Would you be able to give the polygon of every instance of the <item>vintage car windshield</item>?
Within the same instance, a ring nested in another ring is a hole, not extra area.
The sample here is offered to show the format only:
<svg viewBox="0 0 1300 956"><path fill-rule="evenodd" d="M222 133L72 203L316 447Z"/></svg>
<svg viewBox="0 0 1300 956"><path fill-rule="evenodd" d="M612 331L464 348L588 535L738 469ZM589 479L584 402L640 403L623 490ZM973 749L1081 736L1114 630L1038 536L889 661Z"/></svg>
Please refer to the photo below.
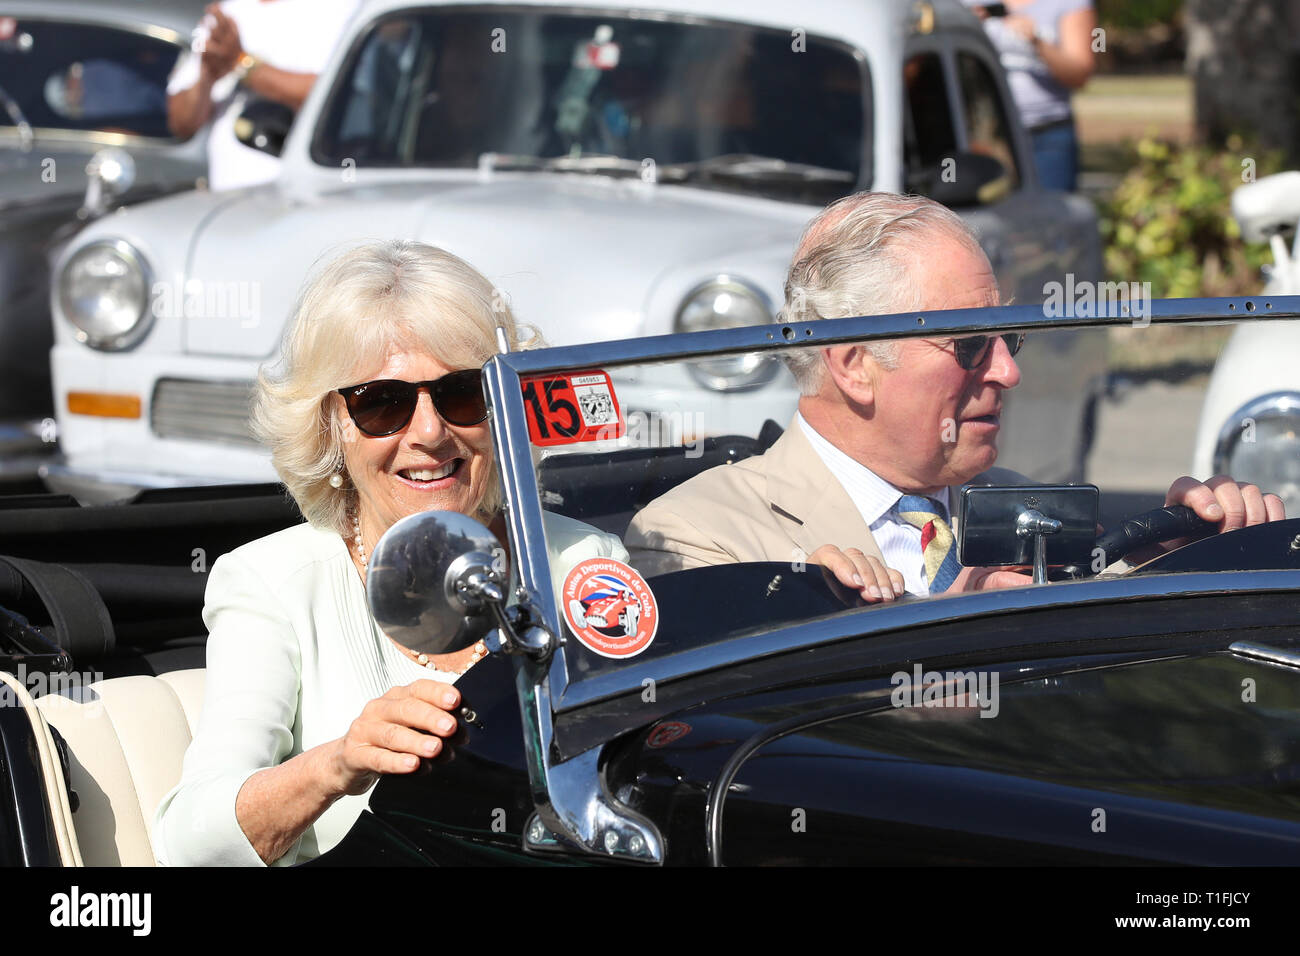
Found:
<svg viewBox="0 0 1300 956"><path fill-rule="evenodd" d="M847 193L870 176L862 167L870 121L870 90L865 62L843 45L812 37L796 53L789 32L734 24L545 11L435 9L401 13L378 20L356 44L332 94L317 133L314 152L317 161L335 166L349 158L358 166L474 168L488 161L498 168L572 168L643 175L643 160L652 159L658 178L826 201Z"/></svg>
<svg viewBox="0 0 1300 956"><path fill-rule="evenodd" d="M168 139L166 82L181 48L174 42L132 31L96 24L0 17L0 127L12 127L23 121L37 129L110 132Z"/></svg>
<svg viewBox="0 0 1300 956"><path fill-rule="evenodd" d="M522 376L521 385L541 509L586 523L632 543L627 527L648 504L684 480L711 468L732 468L768 447L794 423L796 395L775 353L643 364L610 364ZM1235 328L1231 324L1045 330L1029 334L1016 360L1020 383L1001 392L1002 410L996 465L1038 482L1059 483L1081 479L1101 487L1099 520L1106 526L1164 504L1164 494L1175 478L1192 472L1195 439L1211 366ZM904 604L866 606L825 579L804 548L786 546L760 562L665 572L650 556L633 551L632 566L640 569L660 620L652 645L634 653L647 658L829 615L884 615ZM594 650L606 634L614 651L639 625L645 597L597 562L582 570L577 552L563 553L573 527L550 519L547 553L561 621L575 614L591 638L569 666L593 676L620 666L620 654ZM1228 469L1286 497L1292 515L1300 503L1300 405L1293 412L1283 411L1243 422L1227 453ZM921 418L946 407L941 392L964 382L949 338L919 339L938 361L944 353L954 368L928 382L936 397L917 403L917 432L980 427ZM663 514L644 525L651 539L662 528L669 539L685 530L694 547L711 547L714 530L706 494L696 513L681 504L672 511L677 524L663 525ZM718 503L737 527L727 546L752 547L765 510L782 505L755 497L753 501ZM733 376L743 366L762 384L745 389L713 392L706 402L679 403L686 381ZM1098 351L1111 368L1109 378L1086 382L1076 368L1081 356ZM1090 448L1067 448L1081 433L1086 446L1088 428L1094 429ZM790 354L816 354L815 346L790 349ZM909 599L961 601L963 595ZM972 406L961 403L954 415L961 419ZM700 541L690 529L709 524ZM985 402L993 393L981 391L974 401ZM790 510L816 506L795 500Z"/></svg>

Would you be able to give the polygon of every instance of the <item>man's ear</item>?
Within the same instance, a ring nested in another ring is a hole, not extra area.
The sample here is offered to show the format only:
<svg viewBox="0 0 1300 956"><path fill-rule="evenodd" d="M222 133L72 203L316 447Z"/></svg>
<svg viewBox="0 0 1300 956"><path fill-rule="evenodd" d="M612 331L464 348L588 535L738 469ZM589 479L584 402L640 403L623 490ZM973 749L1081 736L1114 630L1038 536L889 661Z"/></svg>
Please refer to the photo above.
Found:
<svg viewBox="0 0 1300 956"><path fill-rule="evenodd" d="M841 345L822 349L823 357L829 377L839 392L849 401L855 404L870 407L873 403L878 380L881 370L869 350L860 345Z"/></svg>

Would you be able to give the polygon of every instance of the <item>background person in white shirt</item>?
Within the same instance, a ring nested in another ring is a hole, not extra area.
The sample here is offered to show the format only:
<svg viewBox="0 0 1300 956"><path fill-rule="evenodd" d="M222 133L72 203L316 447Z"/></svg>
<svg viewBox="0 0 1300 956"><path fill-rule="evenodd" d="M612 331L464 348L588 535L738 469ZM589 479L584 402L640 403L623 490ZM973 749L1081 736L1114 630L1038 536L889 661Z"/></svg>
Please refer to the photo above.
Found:
<svg viewBox="0 0 1300 956"><path fill-rule="evenodd" d="M174 135L185 140L210 122L212 126L208 141L210 189L221 190L256 184L274 179L280 167L278 158L239 142L233 129L251 93L285 105L296 112L301 107L357 5L357 0L228 0L210 6L195 31L194 50L181 56L168 82L168 124Z"/></svg>
<svg viewBox="0 0 1300 956"><path fill-rule="evenodd" d="M948 507L957 488L978 478L1002 483L1017 477L995 467L1003 392L1019 384L1020 372L1013 355L1020 336L920 338L789 351L786 358L802 391L797 415L785 433L764 455L708 470L653 501L635 516L624 539L635 565L646 574L731 562L790 561L801 552L867 600L888 600L905 590L919 594L1025 585L1030 578L1012 570L956 567ZM922 197L862 192L834 203L811 222L798 245L787 281L783 321L997 306L1000 293L988 260L964 221L945 207ZM1285 517L1281 499L1221 475L1203 483L1186 476L1171 485L1165 503L1186 505L1224 531ZM934 563L933 541L943 553L943 564ZM918 519L922 500L934 513Z"/></svg>

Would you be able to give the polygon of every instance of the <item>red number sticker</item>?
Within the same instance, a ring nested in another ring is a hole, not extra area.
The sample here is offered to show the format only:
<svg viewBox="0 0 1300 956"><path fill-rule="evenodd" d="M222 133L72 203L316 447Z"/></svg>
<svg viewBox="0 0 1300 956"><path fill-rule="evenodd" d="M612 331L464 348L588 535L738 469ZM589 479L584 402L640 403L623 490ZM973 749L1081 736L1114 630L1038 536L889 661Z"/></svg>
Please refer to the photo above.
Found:
<svg viewBox="0 0 1300 956"><path fill-rule="evenodd" d="M594 370L584 372L534 376L522 379L522 390L530 438L535 445L548 446L621 438L624 434L625 425L611 379L605 371Z"/></svg>

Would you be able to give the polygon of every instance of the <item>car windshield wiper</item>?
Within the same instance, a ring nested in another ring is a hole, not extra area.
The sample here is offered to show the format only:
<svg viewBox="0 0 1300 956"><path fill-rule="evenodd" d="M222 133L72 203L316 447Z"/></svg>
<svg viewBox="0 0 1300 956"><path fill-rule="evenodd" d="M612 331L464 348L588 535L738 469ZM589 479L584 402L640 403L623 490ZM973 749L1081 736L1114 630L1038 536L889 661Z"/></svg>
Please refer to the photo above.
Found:
<svg viewBox="0 0 1300 956"><path fill-rule="evenodd" d="M803 182L831 182L852 184L856 177L850 172L750 154L729 154L698 161L660 165L655 168L654 178L660 181L681 182L697 176L728 177L755 180L795 180ZM479 155L478 168L488 172L495 169L524 169L641 175L646 161L602 153L547 157L487 152Z"/></svg>
<svg viewBox="0 0 1300 956"><path fill-rule="evenodd" d="M552 157L540 157L521 154L510 154L487 152L478 157L478 168L483 171L502 170L534 170L600 173L626 173L630 175L640 175L644 161L607 154L568 155Z"/></svg>
<svg viewBox="0 0 1300 956"><path fill-rule="evenodd" d="M659 168L659 178L686 178L694 175L721 176L750 179L794 179L802 181L817 181L853 183L856 176L850 172L783 160L778 158L746 154L729 154L698 161L666 165Z"/></svg>

